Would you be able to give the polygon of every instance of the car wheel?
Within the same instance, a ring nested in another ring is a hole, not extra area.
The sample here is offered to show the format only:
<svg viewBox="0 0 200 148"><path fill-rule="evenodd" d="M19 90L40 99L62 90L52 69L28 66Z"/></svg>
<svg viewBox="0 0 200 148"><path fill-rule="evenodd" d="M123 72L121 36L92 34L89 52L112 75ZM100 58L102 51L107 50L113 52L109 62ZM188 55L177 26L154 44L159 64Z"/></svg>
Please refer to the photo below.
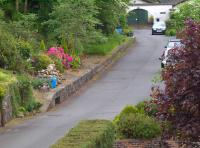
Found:
<svg viewBox="0 0 200 148"><path fill-rule="evenodd" d="M154 35L154 30L152 28L152 35Z"/></svg>
<svg viewBox="0 0 200 148"><path fill-rule="evenodd" d="M161 64L161 68L164 68L164 64L162 62Z"/></svg>

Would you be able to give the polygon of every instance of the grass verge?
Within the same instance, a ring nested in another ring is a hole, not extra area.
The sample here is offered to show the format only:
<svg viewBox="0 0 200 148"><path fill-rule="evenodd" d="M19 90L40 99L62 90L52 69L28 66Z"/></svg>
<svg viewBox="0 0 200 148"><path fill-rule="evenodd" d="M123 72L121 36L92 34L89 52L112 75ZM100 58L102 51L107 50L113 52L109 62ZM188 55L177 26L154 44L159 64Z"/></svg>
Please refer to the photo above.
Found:
<svg viewBox="0 0 200 148"><path fill-rule="evenodd" d="M70 130L68 134L61 139L55 144L50 147L52 148L111 148L113 144L115 135L115 132L113 124L109 121L105 120L86 120L88 121L83 121L81 122L75 127Z"/></svg>

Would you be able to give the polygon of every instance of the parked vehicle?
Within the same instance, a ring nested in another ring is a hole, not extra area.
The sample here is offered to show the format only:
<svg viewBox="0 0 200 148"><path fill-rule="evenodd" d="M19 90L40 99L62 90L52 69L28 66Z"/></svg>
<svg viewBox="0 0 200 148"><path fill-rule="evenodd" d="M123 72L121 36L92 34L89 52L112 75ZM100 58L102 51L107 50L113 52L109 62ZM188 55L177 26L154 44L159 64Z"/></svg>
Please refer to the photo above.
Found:
<svg viewBox="0 0 200 148"><path fill-rule="evenodd" d="M166 23L162 21L158 22L155 22L152 27L152 35L157 34L165 34L166 30Z"/></svg>
<svg viewBox="0 0 200 148"><path fill-rule="evenodd" d="M170 63L169 55L169 51L172 49L177 48L175 47L180 47L184 44L182 44L180 39L170 39L167 44L167 46L165 46L165 50L163 54L160 59L161 61L161 68L163 68Z"/></svg>

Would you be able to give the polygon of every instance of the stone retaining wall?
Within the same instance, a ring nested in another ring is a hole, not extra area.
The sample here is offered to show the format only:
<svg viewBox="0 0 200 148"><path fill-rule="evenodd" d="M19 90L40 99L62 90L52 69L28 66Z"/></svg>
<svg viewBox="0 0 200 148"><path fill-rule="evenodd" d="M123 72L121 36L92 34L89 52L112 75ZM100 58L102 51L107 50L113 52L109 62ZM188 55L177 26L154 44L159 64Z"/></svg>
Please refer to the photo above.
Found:
<svg viewBox="0 0 200 148"><path fill-rule="evenodd" d="M2 101L2 104L0 112L0 126L4 126L5 124L6 123L10 121L13 117L12 112L12 108L11 97L9 94L5 96Z"/></svg>
<svg viewBox="0 0 200 148"><path fill-rule="evenodd" d="M126 51L126 49L132 45L135 40L135 38L131 38L126 42L121 45L116 49L115 49L113 53L106 58L103 62L88 70L87 72L80 76L75 78L74 79L70 84L63 84L59 86L55 89L51 91L46 93L44 96L45 98L49 103L48 103L44 105L43 106L41 110L44 112L56 106L57 103L61 103L63 101L67 99L73 94L80 89L80 87L90 80L98 73L104 71L105 67L106 67L114 63L122 52Z"/></svg>

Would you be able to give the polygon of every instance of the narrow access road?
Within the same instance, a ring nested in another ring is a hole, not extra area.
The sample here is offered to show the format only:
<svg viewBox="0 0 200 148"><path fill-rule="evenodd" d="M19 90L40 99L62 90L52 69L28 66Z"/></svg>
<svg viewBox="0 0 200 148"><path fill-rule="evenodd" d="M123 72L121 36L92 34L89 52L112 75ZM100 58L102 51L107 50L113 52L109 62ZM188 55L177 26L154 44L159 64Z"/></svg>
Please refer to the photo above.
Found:
<svg viewBox="0 0 200 148"><path fill-rule="evenodd" d="M161 54L168 39L167 37L158 35L152 36L151 34L151 30L136 30L135 34L137 38L136 44L129 48L128 54L118 61L109 71L102 74L98 80L90 84L78 94L73 96L69 101L64 103L54 111L49 112L27 121L22 124L18 125L0 133L0 148L47 148L64 135L67 131L81 120L86 119L113 119L122 109L122 108L128 104L135 104L143 100L149 96L152 83L151 81L153 77L160 69L160 62L158 58Z"/></svg>

